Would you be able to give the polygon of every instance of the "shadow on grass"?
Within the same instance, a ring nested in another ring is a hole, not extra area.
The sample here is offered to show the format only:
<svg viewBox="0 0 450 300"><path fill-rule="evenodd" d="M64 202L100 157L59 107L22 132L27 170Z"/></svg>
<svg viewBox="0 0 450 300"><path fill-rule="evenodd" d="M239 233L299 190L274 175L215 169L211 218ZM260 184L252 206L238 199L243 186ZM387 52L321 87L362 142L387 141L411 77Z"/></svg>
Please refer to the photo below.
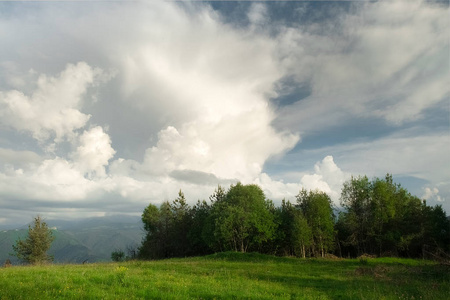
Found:
<svg viewBox="0 0 450 300"><path fill-rule="evenodd" d="M406 261L403 265L402 260L382 261L372 260L368 263L357 260L299 259L295 258L277 257L255 253L246 254L231 252L226 252L208 256L207 259L228 261L240 263L245 262L272 265L272 269L264 273L250 271L244 276L255 281L274 282L284 287L282 288L290 294L291 299L305 299L312 298L318 293L329 299L378 299L382 298L393 299L447 299L450 292L450 267L417 261L413 263ZM205 298L213 298L219 295L205 295ZM282 265L287 264L293 267L284 269ZM311 296L307 296L308 291Z"/></svg>
<svg viewBox="0 0 450 300"><path fill-rule="evenodd" d="M264 262L286 262L291 263L299 260L295 258L283 257L278 257L270 255L262 254L256 252L246 253L227 251L229 252L221 252L201 257L202 259L211 260L233 261L234 262L255 262L259 263Z"/></svg>

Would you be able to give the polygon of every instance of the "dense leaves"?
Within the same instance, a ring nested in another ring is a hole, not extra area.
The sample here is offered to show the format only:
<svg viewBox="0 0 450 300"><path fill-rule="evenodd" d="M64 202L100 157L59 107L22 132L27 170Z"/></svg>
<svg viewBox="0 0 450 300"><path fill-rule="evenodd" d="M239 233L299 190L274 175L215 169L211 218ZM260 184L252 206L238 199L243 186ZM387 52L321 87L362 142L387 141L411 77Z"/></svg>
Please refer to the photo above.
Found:
<svg viewBox="0 0 450 300"><path fill-rule="evenodd" d="M334 216L330 198L326 193L318 191L310 191L308 194L306 190L302 190L297 196L297 200L298 206L305 217L306 220L309 227L311 238L309 242L311 255L324 257L326 252L327 253L334 249Z"/></svg>
<svg viewBox="0 0 450 300"><path fill-rule="evenodd" d="M341 208L336 218L337 208L333 207L330 197L325 192L301 190L296 197L296 205L284 200L276 208L272 201L268 200L259 186L237 184L230 187L226 192L220 185L207 201L198 201L192 208L187 204L184 194L180 191L178 197L172 203L165 201L158 207L150 203L145 209L142 215L146 236L139 250L140 257L154 259L200 255L223 251L256 252L286 256L311 257L324 257L329 254L354 257L365 253L380 256L426 257L432 258L438 253L450 253L450 222L441 206L431 207L394 182L389 174L383 179L376 178L371 181L366 177L353 177L343 185L341 196Z"/></svg>
<svg viewBox="0 0 450 300"><path fill-rule="evenodd" d="M398 184L393 183L392 176L388 174L384 179L376 178L370 182L367 177L351 178L343 187L341 197L341 203L345 210L341 213L336 226L344 255L356 256L365 253L381 256L393 256L424 257L439 251L450 251L450 223L441 206L430 207L423 201L409 193Z"/></svg>
<svg viewBox="0 0 450 300"><path fill-rule="evenodd" d="M262 190L256 185L243 185L239 183L231 187L221 201L216 201L213 205L214 225L214 229L213 233L216 241L224 247L224 250L231 250L245 252L249 250L256 251L265 242L271 239L274 233L275 225L273 221L273 217L267 209L265 201L265 196Z"/></svg>

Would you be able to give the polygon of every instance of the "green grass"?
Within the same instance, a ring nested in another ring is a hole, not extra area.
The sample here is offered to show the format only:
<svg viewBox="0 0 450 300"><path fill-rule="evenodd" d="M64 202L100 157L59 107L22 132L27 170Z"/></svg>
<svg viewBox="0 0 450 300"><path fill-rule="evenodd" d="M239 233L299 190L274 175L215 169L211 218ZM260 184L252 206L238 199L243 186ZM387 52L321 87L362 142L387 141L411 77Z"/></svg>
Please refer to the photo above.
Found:
<svg viewBox="0 0 450 300"><path fill-rule="evenodd" d="M155 261L135 261L123 263L102 263L86 265L58 265L0 268L0 299L237 299L448 299L450 294L450 273L448 268L428 261L390 258L359 260L337 260L282 258L257 254L222 253L204 257Z"/></svg>

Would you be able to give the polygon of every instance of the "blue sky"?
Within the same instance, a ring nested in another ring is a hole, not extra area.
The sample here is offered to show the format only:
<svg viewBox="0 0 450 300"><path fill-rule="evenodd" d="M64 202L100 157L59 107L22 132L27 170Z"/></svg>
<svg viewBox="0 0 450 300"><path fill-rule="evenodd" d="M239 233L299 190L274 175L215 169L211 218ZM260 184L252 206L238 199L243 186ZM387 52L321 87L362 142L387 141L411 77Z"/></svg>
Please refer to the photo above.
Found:
<svg viewBox="0 0 450 300"><path fill-rule="evenodd" d="M338 206L341 184L353 176L383 177L387 172L412 193L434 205L439 204L450 212L450 101L450 79L448 2L400 1L297 1L275 2L194 1L6 2L0 2L0 96L0 224L25 223L38 213L49 219L73 218L119 214L139 215L146 205L174 199L181 188L191 203L207 198L219 184L227 186L238 181L259 184L276 204L283 198L294 200L300 188L324 190Z"/></svg>

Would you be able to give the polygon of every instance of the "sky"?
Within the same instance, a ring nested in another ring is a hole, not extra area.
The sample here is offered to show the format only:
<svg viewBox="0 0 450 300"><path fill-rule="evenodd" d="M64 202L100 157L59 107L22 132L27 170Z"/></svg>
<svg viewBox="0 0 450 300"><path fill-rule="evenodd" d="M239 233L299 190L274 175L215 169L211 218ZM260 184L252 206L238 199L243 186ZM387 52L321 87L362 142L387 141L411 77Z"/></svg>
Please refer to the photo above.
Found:
<svg viewBox="0 0 450 300"><path fill-rule="evenodd" d="M411 0L371 1L242 1L105 1L56 1L0 2L0 227L27 223L38 213L46 219L71 219L119 214L140 215L147 205L175 199L181 188L191 205L210 196L220 183L225 188L239 181L245 184L258 184L277 205L283 198L293 201L301 189L318 189L329 194L337 208L342 184L353 176L383 177L390 172L395 181L431 205L439 204L450 214L450 23L448 2Z"/></svg>

